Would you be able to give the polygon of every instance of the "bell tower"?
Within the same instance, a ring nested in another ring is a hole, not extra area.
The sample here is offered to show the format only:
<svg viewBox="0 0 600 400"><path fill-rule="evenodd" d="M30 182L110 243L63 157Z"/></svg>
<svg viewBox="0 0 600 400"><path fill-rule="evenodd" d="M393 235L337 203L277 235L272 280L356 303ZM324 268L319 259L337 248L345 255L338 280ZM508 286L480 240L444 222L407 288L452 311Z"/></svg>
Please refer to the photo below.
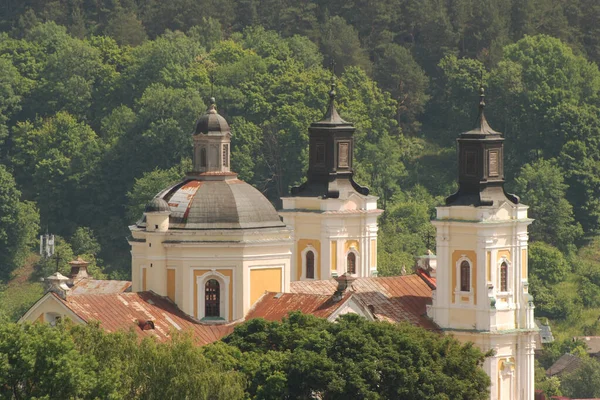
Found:
<svg viewBox="0 0 600 400"><path fill-rule="evenodd" d="M353 178L354 126L341 118L336 109L335 100L336 94L335 85L332 81L327 110L322 120L311 124L309 128L309 154L307 178L303 185L291 188L291 196L282 198L283 208L280 212L285 224L292 229L295 243L292 260L292 281L299 280L326 279L346 273L352 276L361 277L377 275L377 217L383 212L377 208L377 197L369 195L369 189L356 183Z"/></svg>
<svg viewBox="0 0 600 400"><path fill-rule="evenodd" d="M526 399L534 399L534 353L536 328L533 315L533 300L528 291L527 259L528 255L528 225L533 221L526 216L528 207L520 203L518 197L507 193L504 188L503 135L490 127L484 114L484 92L481 88L478 118L474 129L460 134L458 140L458 191L446 199L446 204L437 208L437 216L433 223L437 230L437 285L428 314L445 332L453 334L458 340L473 342L484 351L494 350L495 354L485 360L484 368L491 378L490 400Z"/></svg>

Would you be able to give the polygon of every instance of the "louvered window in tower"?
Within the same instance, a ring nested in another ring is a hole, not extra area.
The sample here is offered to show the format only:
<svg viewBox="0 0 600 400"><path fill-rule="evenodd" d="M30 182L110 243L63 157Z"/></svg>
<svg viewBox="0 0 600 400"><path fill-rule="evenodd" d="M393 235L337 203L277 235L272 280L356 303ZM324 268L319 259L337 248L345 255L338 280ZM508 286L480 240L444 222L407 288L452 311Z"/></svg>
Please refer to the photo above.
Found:
<svg viewBox="0 0 600 400"><path fill-rule="evenodd" d="M206 152L206 148L202 147L200 150L200 167L206 167L207 165L207 159Z"/></svg>
<svg viewBox="0 0 600 400"><path fill-rule="evenodd" d="M506 292L507 290L507 277L508 267L506 262L501 263L500 272L500 291L502 292Z"/></svg>
<svg viewBox="0 0 600 400"><path fill-rule="evenodd" d="M461 282L460 290L463 292L469 292L470 290L470 265L467 261L463 261L461 264L460 269L460 284Z"/></svg>
<svg viewBox="0 0 600 400"><path fill-rule="evenodd" d="M356 257L354 253L349 253L347 257L347 272L350 274L356 274Z"/></svg>
<svg viewBox="0 0 600 400"><path fill-rule="evenodd" d="M222 160L224 168L229 166L229 145L227 144L223 144L223 160Z"/></svg>
<svg viewBox="0 0 600 400"><path fill-rule="evenodd" d="M214 279L211 279L206 282L205 289L205 317L220 317L220 285L218 281Z"/></svg>
<svg viewBox="0 0 600 400"><path fill-rule="evenodd" d="M309 250L306 254L306 278L309 279L314 279L315 275L315 257L313 252Z"/></svg>

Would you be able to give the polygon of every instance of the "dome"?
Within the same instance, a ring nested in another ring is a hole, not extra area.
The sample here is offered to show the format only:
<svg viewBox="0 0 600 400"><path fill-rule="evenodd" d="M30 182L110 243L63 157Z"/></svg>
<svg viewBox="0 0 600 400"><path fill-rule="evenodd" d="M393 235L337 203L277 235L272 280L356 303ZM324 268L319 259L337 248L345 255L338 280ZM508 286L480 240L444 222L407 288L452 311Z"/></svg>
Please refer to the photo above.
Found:
<svg viewBox="0 0 600 400"><path fill-rule="evenodd" d="M170 211L170 209L168 203L163 199L158 197L154 197L150 202L148 202L145 208L145 212L161 212Z"/></svg>
<svg viewBox="0 0 600 400"><path fill-rule="evenodd" d="M219 133L226 133L230 132L230 128L225 118L218 114L214 102L214 98L211 98L211 104L207 112L203 115L197 120L195 129L194 134L198 134Z"/></svg>
<svg viewBox="0 0 600 400"><path fill-rule="evenodd" d="M264 228L282 228L286 226L281 220L274 207L265 196L252 186L236 178L234 174L230 174L231 179L202 180L188 179L162 191L156 198L168 204L171 213L169 221L169 229L241 229ZM137 224L141 227L145 227L145 218Z"/></svg>

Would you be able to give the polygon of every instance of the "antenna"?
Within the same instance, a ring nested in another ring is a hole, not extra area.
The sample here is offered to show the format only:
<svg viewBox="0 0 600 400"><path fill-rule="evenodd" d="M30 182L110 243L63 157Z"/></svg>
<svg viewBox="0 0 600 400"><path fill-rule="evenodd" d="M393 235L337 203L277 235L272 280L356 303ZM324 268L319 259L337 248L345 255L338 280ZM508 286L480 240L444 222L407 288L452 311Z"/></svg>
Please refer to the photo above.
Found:
<svg viewBox="0 0 600 400"><path fill-rule="evenodd" d="M59 264L60 260L62 260L61 256L60 258L60 253L57 251L55 255L56 265L56 272L59 272Z"/></svg>

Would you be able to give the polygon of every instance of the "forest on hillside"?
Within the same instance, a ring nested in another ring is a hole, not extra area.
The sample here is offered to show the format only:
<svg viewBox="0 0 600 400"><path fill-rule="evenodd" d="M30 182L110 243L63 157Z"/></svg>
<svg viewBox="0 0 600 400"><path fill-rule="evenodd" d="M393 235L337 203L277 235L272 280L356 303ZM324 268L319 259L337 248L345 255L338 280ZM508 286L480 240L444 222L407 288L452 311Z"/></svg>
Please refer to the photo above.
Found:
<svg viewBox="0 0 600 400"><path fill-rule="evenodd" d="M60 268L78 254L92 261L95 277L129 278L128 225L140 218L144 204L166 185L180 179L190 166L192 128L212 94L232 128L232 167L243 179L257 187L276 204L306 173L309 124L323 117L333 67L336 77L339 113L356 126L356 181L369 186L386 212L380 217L379 272L391 276L413 265L414 257L435 246L432 218L435 206L456 189L456 137L475 123L480 85L486 88L486 115L492 127L506 136L505 167L508 190L519 195L536 221L530 227L530 286L535 298L536 316L550 318L559 337L600 334L600 74L600 2L593 0L384 0L368 1L312 0L4 0L0 16L0 275L5 283L36 247L39 232L59 234ZM548 365L570 346L559 340L545 361ZM53 271L55 260L37 261L37 277ZM23 304L3 313L13 319ZM0 300L7 302L6 290L0 292Z"/></svg>

